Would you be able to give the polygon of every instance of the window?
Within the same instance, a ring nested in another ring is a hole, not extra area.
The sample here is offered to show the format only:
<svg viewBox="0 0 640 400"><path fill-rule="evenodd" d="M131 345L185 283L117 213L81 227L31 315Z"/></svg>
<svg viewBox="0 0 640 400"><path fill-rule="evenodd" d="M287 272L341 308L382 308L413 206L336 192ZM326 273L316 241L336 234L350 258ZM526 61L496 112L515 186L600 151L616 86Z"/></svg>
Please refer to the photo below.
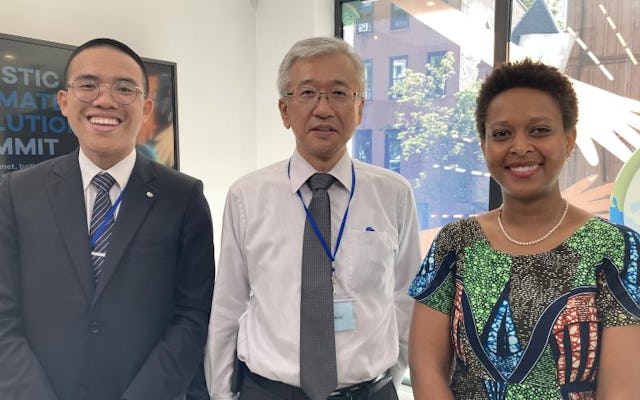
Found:
<svg viewBox="0 0 640 400"><path fill-rule="evenodd" d="M427 69L426 73L429 74L432 68L438 70L442 66L442 62L445 56L446 52L445 51L427 52ZM447 78L443 79L439 76L433 77L437 80L443 80L441 81L437 81L435 86L434 94L441 96L446 96L446 79Z"/></svg>
<svg viewBox="0 0 640 400"><path fill-rule="evenodd" d="M409 27L409 14L401 8L394 4L392 4L391 7L390 30L396 30L405 29Z"/></svg>
<svg viewBox="0 0 640 400"><path fill-rule="evenodd" d="M354 137L353 144L353 157L359 160L370 164L372 160L371 156L372 144L372 131L368 129L363 130L356 130Z"/></svg>
<svg viewBox="0 0 640 400"><path fill-rule="evenodd" d="M446 53L445 51L439 51L435 52L431 52L427 53L427 62L429 65L436 66L440 66L443 59Z"/></svg>
<svg viewBox="0 0 640 400"><path fill-rule="evenodd" d="M356 28L356 33L368 33L373 31L373 1L361 1L358 8L359 16L357 19Z"/></svg>
<svg viewBox="0 0 640 400"><path fill-rule="evenodd" d="M390 79L389 86L390 88L400 83L405 78L407 70L408 64L408 58L405 54L405 56L395 56L390 58ZM402 96L392 94L390 96L391 99L396 99Z"/></svg>
<svg viewBox="0 0 640 400"><path fill-rule="evenodd" d="M640 107L640 74L638 49L633 46L633 30L640 22L640 11L636 0L623 0L585 3L575 0L542 0L502 1L480 0L421 2L336 0L338 14L347 8L362 10L358 18L338 29L364 59L389 58L389 70L367 71L369 86L390 87L402 82L401 89L392 96L369 103L360 128L372 130L372 154L386 154L379 160L382 166L398 171L402 159L402 174L412 183L417 204L428 204L429 222L421 218L421 229L436 228L446 222L480 213L500 203L499 192L490 189L490 181L479 146L473 119L475 93L479 84L496 63L506 61L508 48L512 60L527 56L558 67L572 79L580 102L579 141L559 179L563 194L571 202L599 216L622 218L615 220L640 230L640 222L634 223L627 187L631 186L631 172L624 174L627 182L615 182L623 167L635 162L640 164L640 146L636 139L637 111ZM410 70L408 60L414 54L426 54L427 69ZM391 29L400 28L406 20L397 4L411 4L410 25L389 35L386 18ZM385 23L375 23L373 4L378 8L388 7L390 14L380 13ZM444 77L445 86L439 90L432 80L437 73ZM610 213L608 199L611 194L616 201ZM353 34L366 28L372 35ZM357 26L365 20L367 26Z"/></svg>
<svg viewBox="0 0 640 400"><path fill-rule="evenodd" d="M373 68L373 60L369 59L364 60L365 74L365 91L364 95L366 100L371 100L372 98L373 75L372 66Z"/></svg>
<svg viewBox="0 0 640 400"><path fill-rule="evenodd" d="M391 170L399 173L401 165L401 152L400 143L397 136L398 136L399 129L386 129L385 132L385 152L384 167Z"/></svg>

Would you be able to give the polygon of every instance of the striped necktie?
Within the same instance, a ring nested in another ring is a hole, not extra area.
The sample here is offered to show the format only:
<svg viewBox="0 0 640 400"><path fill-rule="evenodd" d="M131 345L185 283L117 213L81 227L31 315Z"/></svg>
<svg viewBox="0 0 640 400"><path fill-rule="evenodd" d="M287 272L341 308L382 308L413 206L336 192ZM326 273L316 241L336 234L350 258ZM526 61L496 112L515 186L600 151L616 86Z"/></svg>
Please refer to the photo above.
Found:
<svg viewBox="0 0 640 400"><path fill-rule="evenodd" d="M93 267L93 274L95 283L97 283L100 277L114 223L114 212L109 215L109 211L112 207L112 203L109 194L110 189L115 184L115 179L108 173L104 172L96 175L91 182L97 188L97 193L92 213L89 231L92 246L91 251ZM107 216L109 219L105 224L104 221Z"/></svg>

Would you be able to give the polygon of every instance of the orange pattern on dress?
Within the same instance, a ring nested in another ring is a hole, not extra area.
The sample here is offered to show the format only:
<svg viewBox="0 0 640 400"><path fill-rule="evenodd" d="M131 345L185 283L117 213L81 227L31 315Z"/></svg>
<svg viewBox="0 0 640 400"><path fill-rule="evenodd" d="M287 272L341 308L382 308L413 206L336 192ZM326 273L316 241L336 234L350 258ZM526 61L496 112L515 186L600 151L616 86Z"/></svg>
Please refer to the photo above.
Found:
<svg viewBox="0 0 640 400"><path fill-rule="evenodd" d="M598 318L595 297L595 293L585 293L570 297L564 309L557 318L552 330L553 335L557 343L560 355L557 362L557 375L560 385L575 382L581 382L589 380L593 370L597 353L598 341ZM570 399L575 400L591 399L580 393L572 393ZM584 328L588 330L588 343L581 342L581 332ZM581 355L583 351L583 346L587 346L587 358L581 361ZM565 337L568 329L570 348L565 348ZM566 382L566 371L569 367L570 371L570 381ZM579 370L584 367L583 373L578 377ZM569 358L572 365L565 365Z"/></svg>
<svg viewBox="0 0 640 400"><path fill-rule="evenodd" d="M464 316L462 308L462 300L463 286L460 281L456 281L455 287L456 291L453 303L453 314L451 320L451 338L457 358L465 364L467 362L462 344L459 336L464 334Z"/></svg>

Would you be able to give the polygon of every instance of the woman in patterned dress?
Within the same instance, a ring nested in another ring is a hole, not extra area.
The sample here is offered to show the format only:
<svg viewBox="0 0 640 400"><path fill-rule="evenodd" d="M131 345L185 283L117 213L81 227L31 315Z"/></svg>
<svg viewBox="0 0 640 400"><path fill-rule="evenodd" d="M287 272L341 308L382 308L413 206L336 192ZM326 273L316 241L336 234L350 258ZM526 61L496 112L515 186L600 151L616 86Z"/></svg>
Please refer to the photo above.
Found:
<svg viewBox="0 0 640 400"><path fill-rule="evenodd" d="M558 181L561 170L575 145L578 108L575 93L568 78L555 68L527 60L498 66L482 85L477 101L476 124L488 169L501 188L503 205L498 209L446 225L437 235L408 292L415 300L409 345L412 384L416 400L433 399L545 400L550 399L640 399L640 279L638 273L640 235L626 227L612 224L567 203L562 197Z"/></svg>

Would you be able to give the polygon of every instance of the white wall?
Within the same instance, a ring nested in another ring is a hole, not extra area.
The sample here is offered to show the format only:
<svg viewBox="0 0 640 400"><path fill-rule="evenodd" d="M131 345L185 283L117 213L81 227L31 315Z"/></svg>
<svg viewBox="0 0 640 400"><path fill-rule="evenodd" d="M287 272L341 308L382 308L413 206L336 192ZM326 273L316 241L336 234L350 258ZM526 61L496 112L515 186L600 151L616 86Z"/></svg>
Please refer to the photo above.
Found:
<svg viewBox="0 0 640 400"><path fill-rule="evenodd" d="M76 45L96 37L111 37L128 44L142 56L177 63L180 170L203 180L214 219L216 251L218 247L225 195L230 184L241 175L290 155L294 144L291 133L285 131L279 119L275 81L280 60L293 42L314 35L333 35L333 0L185 0L177 2L150 0L111 0L108 4L83 0L3 0L0 16L0 32L37 39Z"/></svg>

